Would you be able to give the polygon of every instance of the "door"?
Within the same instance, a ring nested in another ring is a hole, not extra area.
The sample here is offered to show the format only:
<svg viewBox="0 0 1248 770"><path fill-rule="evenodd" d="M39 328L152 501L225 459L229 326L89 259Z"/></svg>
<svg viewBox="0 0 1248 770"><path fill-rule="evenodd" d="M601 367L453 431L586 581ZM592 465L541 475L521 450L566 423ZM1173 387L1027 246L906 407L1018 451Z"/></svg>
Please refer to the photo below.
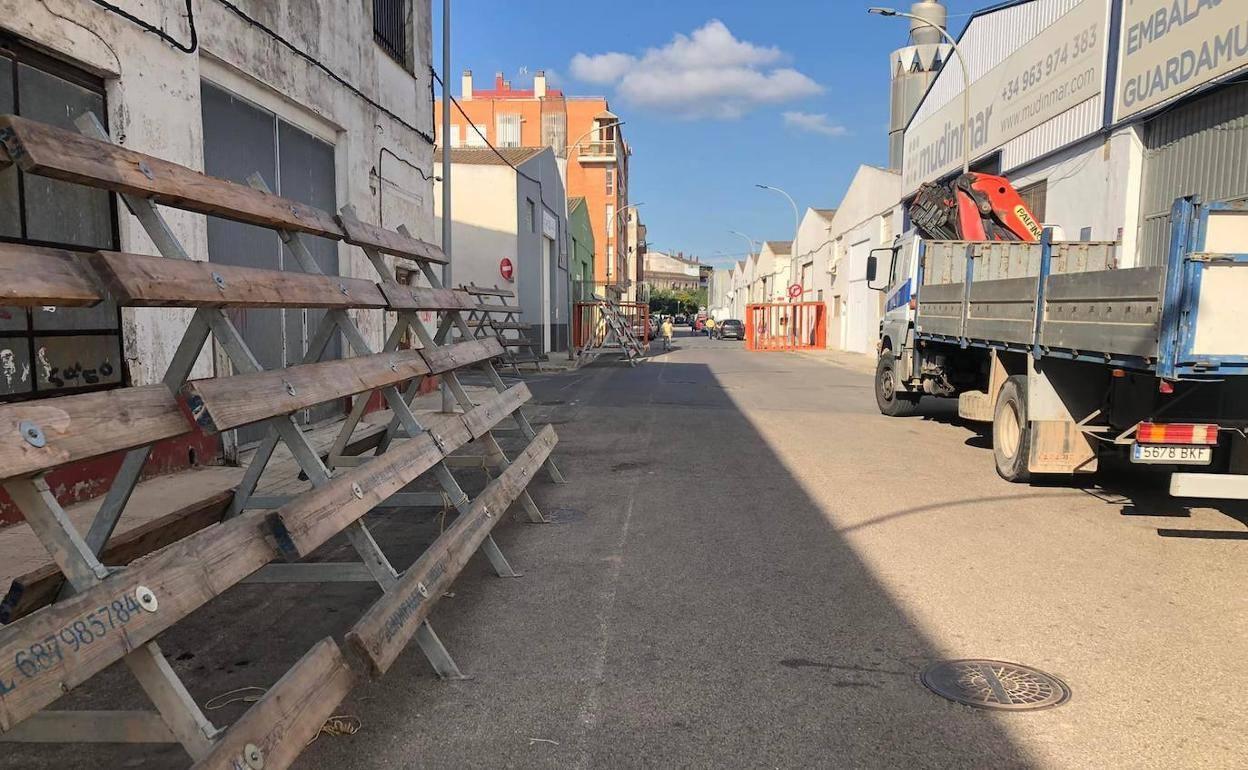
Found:
<svg viewBox="0 0 1248 770"><path fill-rule="evenodd" d="M553 265L555 264L555 241L543 236L543 243L541 265L541 297L542 349L543 353L551 352L552 310L552 283L554 279Z"/></svg>
<svg viewBox="0 0 1248 770"><path fill-rule="evenodd" d="M855 352L868 352L874 347L878 332L876 314L872 312L873 304L879 302L875 297L876 292L868 287L866 279L866 265L872 242L867 239L851 245L848 254L848 306L845 321L845 349Z"/></svg>
<svg viewBox="0 0 1248 770"><path fill-rule="evenodd" d="M270 112L206 82L202 84L205 172L243 184L250 175L258 172L275 193L331 212L336 210L334 147L291 125ZM282 368L302 362L308 343L325 311L293 309L241 309L230 311L230 316L259 362L265 369ZM221 264L302 272L296 261L285 252L275 231L209 216L208 221L209 261ZM330 240L304 235L303 239L324 274L338 275L337 246ZM342 413L341 403L328 403L298 415L303 423L329 419ZM238 430L239 445L260 440L267 430L253 425ZM321 358L326 360L341 357L341 344L337 334Z"/></svg>

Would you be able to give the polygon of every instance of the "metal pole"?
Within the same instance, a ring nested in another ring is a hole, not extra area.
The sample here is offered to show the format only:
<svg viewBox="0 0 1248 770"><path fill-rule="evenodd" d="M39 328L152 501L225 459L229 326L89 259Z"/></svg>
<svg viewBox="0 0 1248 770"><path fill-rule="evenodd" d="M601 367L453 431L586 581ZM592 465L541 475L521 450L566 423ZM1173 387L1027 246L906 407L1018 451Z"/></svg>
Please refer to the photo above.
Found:
<svg viewBox="0 0 1248 770"><path fill-rule="evenodd" d="M758 187L774 191L784 196L790 203L794 213L795 219L795 232L791 247L789 279L789 285L791 285L796 281L795 264L799 254L798 243L798 238L800 231L800 216L797 205L792 197L788 193L781 189L773 186L759 184ZM785 295L787 298L787 285L785 288ZM790 302L794 299L790 297Z"/></svg>
<svg viewBox="0 0 1248 770"><path fill-rule="evenodd" d="M450 91L451 73L451 41L450 0L443 0L443 40L442 73L443 97L442 142L443 159L442 165L442 247L447 259L442 269L442 286L453 287L452 278L452 237L451 156L450 138L451 134L451 112L453 108ZM442 398L442 412L447 413L454 411L455 401L447 383L443 382L441 386Z"/></svg>

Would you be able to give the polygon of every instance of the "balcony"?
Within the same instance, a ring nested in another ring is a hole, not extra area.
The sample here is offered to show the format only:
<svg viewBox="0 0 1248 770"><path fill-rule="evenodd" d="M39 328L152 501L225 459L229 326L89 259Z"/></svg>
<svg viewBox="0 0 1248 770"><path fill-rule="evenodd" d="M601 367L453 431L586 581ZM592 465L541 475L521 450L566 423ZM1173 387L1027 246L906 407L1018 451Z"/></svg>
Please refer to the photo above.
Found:
<svg viewBox="0 0 1248 770"><path fill-rule="evenodd" d="M608 141L591 141L581 142L577 148L578 160L582 163L606 163L615 164L617 155L617 141L612 140Z"/></svg>

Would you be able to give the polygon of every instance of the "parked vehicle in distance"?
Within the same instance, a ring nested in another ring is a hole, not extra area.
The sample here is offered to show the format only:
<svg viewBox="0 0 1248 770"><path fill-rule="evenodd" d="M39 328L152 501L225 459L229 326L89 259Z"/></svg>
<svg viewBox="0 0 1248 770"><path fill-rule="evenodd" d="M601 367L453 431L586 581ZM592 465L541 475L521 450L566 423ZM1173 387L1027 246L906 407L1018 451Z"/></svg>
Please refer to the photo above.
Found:
<svg viewBox="0 0 1248 770"><path fill-rule="evenodd" d="M673 323L677 325L684 325L690 322L684 314L676 314L673 319Z"/></svg>
<svg viewBox="0 0 1248 770"><path fill-rule="evenodd" d="M726 339L731 339L744 340L744 324L739 319L726 319L717 323L716 332L716 337L721 340Z"/></svg>
<svg viewBox="0 0 1248 770"><path fill-rule="evenodd" d="M700 317L694 317L690 322L691 329L695 332L701 332L704 327L704 318L699 316Z"/></svg>

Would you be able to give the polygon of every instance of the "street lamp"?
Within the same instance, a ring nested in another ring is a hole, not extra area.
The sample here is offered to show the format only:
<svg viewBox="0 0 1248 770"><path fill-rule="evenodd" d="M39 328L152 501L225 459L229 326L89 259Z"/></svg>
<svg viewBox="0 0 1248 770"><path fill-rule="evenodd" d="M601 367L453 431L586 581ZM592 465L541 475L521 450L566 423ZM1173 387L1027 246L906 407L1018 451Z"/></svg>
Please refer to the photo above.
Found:
<svg viewBox="0 0 1248 770"><path fill-rule="evenodd" d="M964 82L963 101L962 143L963 149L963 173L968 174L970 170L969 164L971 148L968 136L971 112L970 89L971 83L965 57L957 41L943 28L921 17L889 8L877 7L868 8L868 13L888 17L904 17L938 31L952 47L958 58Z"/></svg>
<svg viewBox="0 0 1248 770"><path fill-rule="evenodd" d="M795 219L795 231L794 238L791 244L789 286L795 282L795 275L794 266L799 253L798 244L798 238L800 230L800 216L797 205L792 197L788 193L781 189L773 186L761 184L754 185L761 189L771 190L784 196L792 206Z"/></svg>
<svg viewBox="0 0 1248 770"><path fill-rule="evenodd" d="M749 249L747 252L747 258L753 255L756 249L756 243L754 239L747 235L739 231L730 229L729 233L745 238L749 245Z"/></svg>

